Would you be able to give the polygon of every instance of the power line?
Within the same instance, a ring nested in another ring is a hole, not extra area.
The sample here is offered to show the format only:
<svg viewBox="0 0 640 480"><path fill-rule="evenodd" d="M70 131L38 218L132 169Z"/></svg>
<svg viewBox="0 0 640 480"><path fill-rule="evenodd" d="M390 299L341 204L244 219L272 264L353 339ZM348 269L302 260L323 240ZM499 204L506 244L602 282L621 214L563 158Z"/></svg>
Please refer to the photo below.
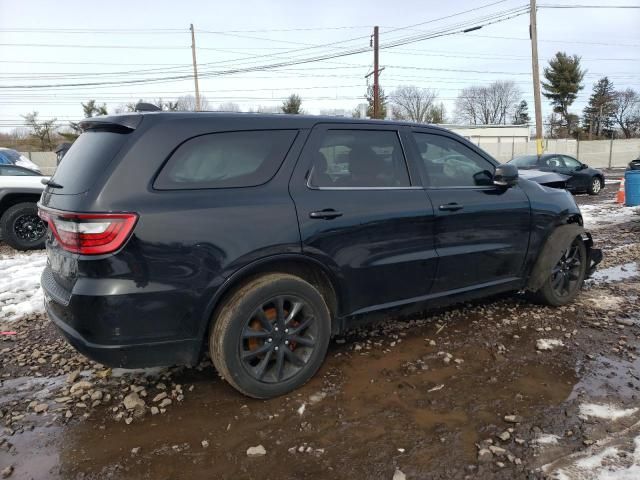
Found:
<svg viewBox="0 0 640 480"><path fill-rule="evenodd" d="M538 6L539 8L554 9L640 9L640 6L636 5L583 5L549 4L543 4Z"/></svg>
<svg viewBox="0 0 640 480"><path fill-rule="evenodd" d="M211 71L200 75L204 77L219 76L247 72L281 68L288 66L310 63L353 55L366 52L370 48L364 47L336 53L328 54L271 64L251 66L219 71ZM129 85L149 83L159 83L168 81L183 80L191 77L187 75L179 75L175 76L161 77L149 79L137 79L117 81L59 84L0 86L1 89L11 88L16 89L51 88L68 87L110 85ZM432 33L427 33L395 40L381 46L380 49L386 49L430 39L465 32L464 27L451 30L443 30ZM494 14L492 19L487 19L484 24L475 26L480 27L511 19L529 12L528 9L520 8ZM351 40L328 43L324 46L347 42Z"/></svg>
<svg viewBox="0 0 640 480"><path fill-rule="evenodd" d="M616 43L594 42L589 42L573 40L568 40L548 39L540 40L539 38L538 42L553 43L565 43L574 44L595 45L602 46L625 47L640 47L640 44L626 44ZM512 40L525 41L529 42L530 38L520 37L501 36L497 36L478 34L470 34L469 36L484 38Z"/></svg>

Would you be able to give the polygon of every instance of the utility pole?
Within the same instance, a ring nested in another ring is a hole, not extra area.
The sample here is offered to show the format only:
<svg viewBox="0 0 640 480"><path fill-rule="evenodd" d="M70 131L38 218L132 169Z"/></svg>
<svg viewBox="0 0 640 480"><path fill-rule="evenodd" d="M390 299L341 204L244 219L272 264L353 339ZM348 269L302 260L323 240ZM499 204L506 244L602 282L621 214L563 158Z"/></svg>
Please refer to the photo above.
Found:
<svg viewBox="0 0 640 480"><path fill-rule="evenodd" d="M379 26L374 26L373 38L374 58L374 64L373 79L374 83L373 88L374 101L373 106L373 117L377 119L380 113L379 85Z"/></svg>
<svg viewBox="0 0 640 480"><path fill-rule="evenodd" d="M198 81L196 54L195 36L193 24L190 24L191 37L192 41L191 47L192 51L192 56L194 76L195 88L195 103L196 103L195 107L196 111L200 111L201 109L200 97Z"/></svg>
<svg viewBox="0 0 640 480"><path fill-rule="evenodd" d="M537 39L536 0L530 0L530 33L532 53L532 62L533 84L535 111L536 133L536 150L539 157L543 152L542 139L543 133L541 105L540 83Z"/></svg>

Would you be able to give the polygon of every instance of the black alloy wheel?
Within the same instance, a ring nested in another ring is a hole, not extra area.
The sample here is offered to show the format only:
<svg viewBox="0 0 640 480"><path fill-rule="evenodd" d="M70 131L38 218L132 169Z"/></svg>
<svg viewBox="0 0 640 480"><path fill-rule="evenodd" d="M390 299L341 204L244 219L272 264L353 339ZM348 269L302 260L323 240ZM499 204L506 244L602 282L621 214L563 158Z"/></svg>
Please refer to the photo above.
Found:
<svg viewBox="0 0 640 480"><path fill-rule="evenodd" d="M254 398L266 399L283 395L303 385L314 375L323 363L331 335L331 316L327 300L318 288L300 277L284 273L266 273L237 286L223 301L212 317L209 338L209 349L212 361L218 372L229 384L242 393Z"/></svg>
<svg viewBox="0 0 640 480"><path fill-rule="evenodd" d="M23 242L30 243L38 242L46 233L47 226L45 224L37 215L30 214L26 214L18 217L14 222L14 231L17 238Z"/></svg>
<svg viewBox="0 0 640 480"><path fill-rule="evenodd" d="M318 328L315 316L311 307L301 298L294 296L277 296L261 305L246 321L240 341L240 355L243 366L254 379L268 383L277 383L288 379L297 374L307 363L315 348Z"/></svg>
<svg viewBox="0 0 640 480"><path fill-rule="evenodd" d="M551 286L555 294L559 297L564 297L573 293L576 289L581 278L581 273L583 269L582 260L580 254L579 246L574 242L564 253L556 265L552 270L551 279Z"/></svg>

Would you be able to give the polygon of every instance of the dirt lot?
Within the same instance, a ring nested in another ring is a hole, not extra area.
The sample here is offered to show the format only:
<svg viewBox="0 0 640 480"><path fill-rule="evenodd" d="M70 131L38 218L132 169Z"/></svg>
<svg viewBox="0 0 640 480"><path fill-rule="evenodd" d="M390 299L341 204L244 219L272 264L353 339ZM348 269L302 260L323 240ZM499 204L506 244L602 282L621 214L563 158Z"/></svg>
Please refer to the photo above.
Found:
<svg viewBox="0 0 640 480"><path fill-rule="evenodd" d="M568 478L573 479L640 478L640 276L640 215L621 215L611 201L617 186L610 184L599 198L578 196L597 244L605 250L605 259L596 278L587 282L578 302L556 310L532 305L516 294L405 319L389 315L389 320L333 340L325 366L311 382L290 396L262 402L240 396L219 378L208 361L193 369L180 368L134 372L107 369L80 356L67 346L40 312L11 322L0 315L0 330L17 332L0 339L0 472L12 479L42 478L193 479L313 479L318 478L347 479ZM267 454L247 455L248 448L262 446ZM17 255L0 246L0 258Z"/></svg>

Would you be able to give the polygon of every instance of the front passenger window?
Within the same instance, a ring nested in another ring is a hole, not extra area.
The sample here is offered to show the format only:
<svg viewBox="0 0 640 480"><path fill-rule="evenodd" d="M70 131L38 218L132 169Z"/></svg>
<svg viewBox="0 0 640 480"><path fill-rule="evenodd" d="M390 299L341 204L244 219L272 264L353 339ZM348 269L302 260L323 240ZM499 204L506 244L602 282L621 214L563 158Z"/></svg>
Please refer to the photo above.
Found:
<svg viewBox="0 0 640 480"><path fill-rule="evenodd" d="M463 144L449 137L433 134L414 132L413 134L419 150L425 170L428 176L429 186L434 187L463 187L486 186L492 185L493 176L495 169L494 165Z"/></svg>
<svg viewBox="0 0 640 480"><path fill-rule="evenodd" d="M318 148L312 152L313 158L313 165L309 185L316 187L367 188L394 188L411 186L405 159L397 133L393 131L371 130L349 130L337 129L327 131Z"/></svg>

